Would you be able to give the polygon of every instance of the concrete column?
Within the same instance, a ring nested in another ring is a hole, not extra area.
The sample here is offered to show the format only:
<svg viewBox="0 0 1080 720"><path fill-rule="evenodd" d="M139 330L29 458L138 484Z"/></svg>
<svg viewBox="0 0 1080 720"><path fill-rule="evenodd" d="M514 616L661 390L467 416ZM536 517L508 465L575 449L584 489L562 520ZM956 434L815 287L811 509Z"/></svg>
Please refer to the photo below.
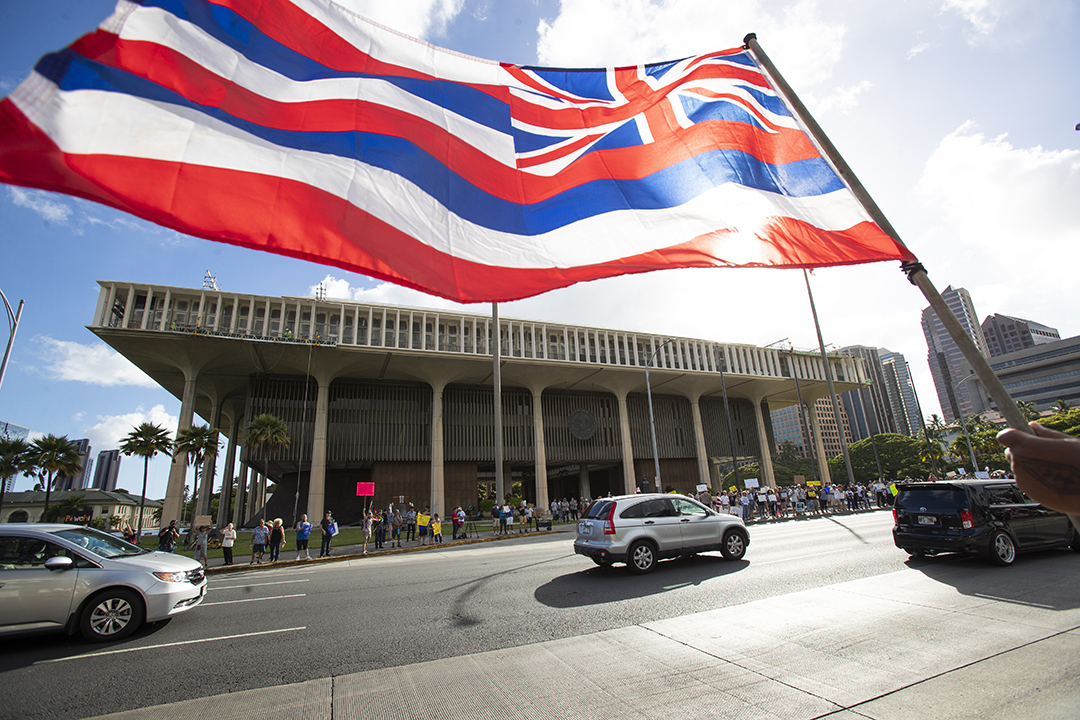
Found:
<svg viewBox="0 0 1080 720"><path fill-rule="evenodd" d="M760 465L763 483L775 489L776 485L775 474L771 458L771 449L769 446L763 412L759 401L754 400L753 405L759 440L759 447Z"/></svg>
<svg viewBox="0 0 1080 720"><path fill-rule="evenodd" d="M431 488L430 492L431 512L445 517L444 506L445 480L443 428L443 397L444 383L434 383L432 387L432 431L431 446L432 450L431 469Z"/></svg>
<svg viewBox="0 0 1080 720"><path fill-rule="evenodd" d="M590 478L587 464L582 462L579 469L579 478L578 497L579 499L585 497L592 498Z"/></svg>
<svg viewBox="0 0 1080 720"><path fill-rule="evenodd" d="M328 412L330 381L318 378L319 385L313 437L312 458L306 512L309 518L322 518L324 514L325 500L325 484L327 457Z"/></svg>
<svg viewBox="0 0 1080 720"><path fill-rule="evenodd" d="M187 467L187 453L176 453L173 457L168 480L166 496L163 503L162 514L162 527L166 526L173 520L180 521ZM185 369L185 382L180 413L178 421L177 434L191 427L194 411L197 377L197 371Z"/></svg>
<svg viewBox="0 0 1080 720"><path fill-rule="evenodd" d="M709 462L705 441L700 405L700 395L690 398L694 431L699 480L699 484L711 485Z"/></svg>
<svg viewBox="0 0 1080 720"><path fill-rule="evenodd" d="M546 509L550 506L546 459L546 449L544 437L544 429L542 399L542 390L532 390L533 404L534 443L535 451L535 479L536 505L537 509Z"/></svg>
<svg viewBox="0 0 1080 720"><path fill-rule="evenodd" d="M627 392L618 392L616 396L618 403L618 407L621 435L622 455L624 474L624 494L632 494L636 485L632 439L629 420L627 398Z"/></svg>
<svg viewBox="0 0 1080 720"><path fill-rule="evenodd" d="M239 433L238 423L235 419L232 423L231 435L228 439L225 461L222 471L222 486L216 523L219 528L224 527L230 520L229 509L230 501L234 491L233 487L237 441Z"/></svg>
<svg viewBox="0 0 1080 720"><path fill-rule="evenodd" d="M830 477L827 459L821 435L821 431L817 412L816 401L808 401L811 430L813 437L812 441L815 449L815 455L818 466L818 474L819 478L823 484L830 484Z"/></svg>

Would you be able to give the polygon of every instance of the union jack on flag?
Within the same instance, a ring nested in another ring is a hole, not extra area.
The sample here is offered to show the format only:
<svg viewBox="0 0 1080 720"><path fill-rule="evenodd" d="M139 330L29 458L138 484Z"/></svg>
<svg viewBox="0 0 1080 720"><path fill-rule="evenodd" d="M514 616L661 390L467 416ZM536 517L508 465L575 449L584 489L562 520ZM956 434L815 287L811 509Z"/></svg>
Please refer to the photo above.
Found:
<svg viewBox="0 0 1080 720"><path fill-rule="evenodd" d="M812 267L915 258L877 226L814 146L749 53L738 48L665 63L610 69L565 69L526 67L477 59L431 46L359 17L331 0L120 0L112 17L68 48L41 59L28 79L0 104L0 181L86 197L195 236L329 264L464 302L511 301L590 279L678 267Z"/></svg>

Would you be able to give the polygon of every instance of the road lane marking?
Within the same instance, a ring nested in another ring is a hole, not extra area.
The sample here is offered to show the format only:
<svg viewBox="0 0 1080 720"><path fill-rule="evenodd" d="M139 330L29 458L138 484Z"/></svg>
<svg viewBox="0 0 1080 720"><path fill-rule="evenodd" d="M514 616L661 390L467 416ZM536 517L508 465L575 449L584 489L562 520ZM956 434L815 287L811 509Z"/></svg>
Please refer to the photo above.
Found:
<svg viewBox="0 0 1080 720"><path fill-rule="evenodd" d="M218 591L245 588L267 586L273 585L288 584L304 582L309 582L309 579L299 579L293 580L272 582L256 583L244 585L222 586L213 585L213 589Z"/></svg>
<svg viewBox="0 0 1080 720"><path fill-rule="evenodd" d="M199 607L206 607L220 605L250 602L279 599L302 597L306 597L306 593L289 595L265 597L259 598L250 598L238 600L207 603L202 603Z"/></svg>
<svg viewBox="0 0 1080 720"><path fill-rule="evenodd" d="M168 643L107 651L41 661L36 661L33 665L48 664L72 660L93 658L146 650L174 647L223 640L227 640L304 630L306 630L306 626L248 633L226 636Z"/></svg>
<svg viewBox="0 0 1080 720"><path fill-rule="evenodd" d="M850 552L850 548L836 549L838 550L816 552L812 554L797 556L762 562L750 561L753 567L757 567L765 565L809 559L820 557L826 555L846 552Z"/></svg>

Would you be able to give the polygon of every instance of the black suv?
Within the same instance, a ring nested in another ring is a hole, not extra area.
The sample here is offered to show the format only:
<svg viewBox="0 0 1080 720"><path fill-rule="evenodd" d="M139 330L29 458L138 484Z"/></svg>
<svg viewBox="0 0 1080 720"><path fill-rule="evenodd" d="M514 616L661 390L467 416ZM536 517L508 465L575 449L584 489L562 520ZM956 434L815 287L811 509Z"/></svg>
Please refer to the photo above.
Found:
<svg viewBox="0 0 1080 720"><path fill-rule="evenodd" d="M1013 479L961 480L921 483L898 483L893 511L894 523L893 534L895 545L914 556L932 555L941 552L959 552L983 555L992 563L1005 566L1013 563L1018 551L1069 547L1080 553L1080 537L1067 516L1036 503L1019 490Z"/></svg>

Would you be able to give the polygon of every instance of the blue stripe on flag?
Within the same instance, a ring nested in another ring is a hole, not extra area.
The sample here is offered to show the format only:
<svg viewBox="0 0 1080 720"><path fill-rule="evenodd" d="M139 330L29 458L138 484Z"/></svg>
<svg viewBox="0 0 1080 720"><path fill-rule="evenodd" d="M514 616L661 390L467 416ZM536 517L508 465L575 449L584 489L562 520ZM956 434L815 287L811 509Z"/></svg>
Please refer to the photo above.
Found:
<svg viewBox="0 0 1080 720"><path fill-rule="evenodd" d="M523 67L523 69L530 72L559 89L567 93L586 98L609 101L615 100L608 87L607 73L604 69L573 70L530 67Z"/></svg>

